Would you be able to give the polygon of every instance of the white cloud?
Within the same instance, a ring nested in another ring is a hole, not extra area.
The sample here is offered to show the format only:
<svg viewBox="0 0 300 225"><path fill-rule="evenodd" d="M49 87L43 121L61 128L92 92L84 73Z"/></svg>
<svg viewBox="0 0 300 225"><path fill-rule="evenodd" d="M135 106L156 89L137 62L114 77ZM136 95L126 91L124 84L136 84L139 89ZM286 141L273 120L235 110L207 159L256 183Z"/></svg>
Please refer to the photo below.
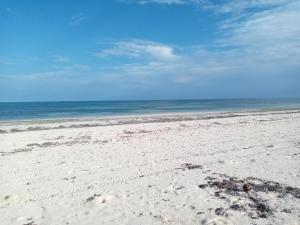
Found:
<svg viewBox="0 0 300 225"><path fill-rule="evenodd" d="M133 64L126 65L122 69L131 74L165 74L173 75L178 82L185 82L192 81L195 76L243 74L245 73L275 74L281 71L298 68L300 70L300 0L254 0L250 1L234 0L227 0L217 3L207 0L183 1L152 1L132 1L131 2L147 4L149 3L166 4L194 4L200 6L204 9L219 13L227 13L228 15L224 21L220 25L219 36L215 41L214 46L203 46L199 48L195 46L187 47L185 54L181 54L180 58L174 62L163 62L156 59L156 63L151 62L147 63ZM125 54L122 48L113 48L112 52Z"/></svg>
<svg viewBox="0 0 300 225"><path fill-rule="evenodd" d="M233 29L229 30L229 35L232 36L228 39L233 43L237 43L239 45L268 45L280 42L289 43L299 43L300 37L300 28L299 24L300 18L300 2L293 4L289 4L275 9L262 12L256 13L250 16L245 20L235 24L230 24Z"/></svg>
<svg viewBox="0 0 300 225"><path fill-rule="evenodd" d="M220 35L215 41L215 45L201 46L192 46L182 47L164 45L148 41L133 40L125 42L118 42L111 48L105 49L98 54L100 56L126 56L134 58L132 63L119 66L116 70L125 75L147 75L142 78L156 76L173 77L174 82L183 83L194 82L206 76L224 76L239 75L252 76L252 74L271 75L278 74L287 71L300 69L300 28L299 24L300 18L300 1L283 1L277 0L271 1L256 0L258 1L250 1L246 4L241 1L229 1L232 2L240 2L239 8L246 12L237 14L230 14L225 21L222 22L220 28ZM151 56L150 60L146 61L140 61L139 58L146 55ZM256 10L247 11L246 8L256 7ZM174 52L180 52L180 57L174 54ZM163 60L169 58L177 60ZM269 6L268 10L263 6ZM226 12L234 11L233 9Z"/></svg>
<svg viewBox="0 0 300 225"><path fill-rule="evenodd" d="M146 57L150 57L158 59L167 60L175 59L177 57L174 53L174 49L170 46L155 42L143 40L133 39L126 41L122 41L114 43L112 47L104 49L98 53L96 55L100 57L115 56L122 56L136 58Z"/></svg>
<svg viewBox="0 0 300 225"><path fill-rule="evenodd" d="M296 2L288 3L282 6L260 12L256 12L242 20L234 20L223 23L221 29L225 34L223 38L217 40L217 44L230 48L252 57L258 57L256 59L270 61L280 59L282 63L289 61L293 61L300 62L300 28L299 24L300 18L300 1Z"/></svg>

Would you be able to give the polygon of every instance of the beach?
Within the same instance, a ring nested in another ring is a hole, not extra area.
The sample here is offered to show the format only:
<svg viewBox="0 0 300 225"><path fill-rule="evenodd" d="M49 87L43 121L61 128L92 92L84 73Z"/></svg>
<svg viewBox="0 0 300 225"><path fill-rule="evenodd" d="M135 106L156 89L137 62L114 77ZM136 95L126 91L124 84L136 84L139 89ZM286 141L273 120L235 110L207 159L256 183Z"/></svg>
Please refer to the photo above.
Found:
<svg viewBox="0 0 300 225"><path fill-rule="evenodd" d="M0 225L47 225L78 224L82 225L111 224L196 224L261 225L278 224L295 225L300 224L300 110L281 110L258 112L227 112L126 116L17 121L0 121Z"/></svg>

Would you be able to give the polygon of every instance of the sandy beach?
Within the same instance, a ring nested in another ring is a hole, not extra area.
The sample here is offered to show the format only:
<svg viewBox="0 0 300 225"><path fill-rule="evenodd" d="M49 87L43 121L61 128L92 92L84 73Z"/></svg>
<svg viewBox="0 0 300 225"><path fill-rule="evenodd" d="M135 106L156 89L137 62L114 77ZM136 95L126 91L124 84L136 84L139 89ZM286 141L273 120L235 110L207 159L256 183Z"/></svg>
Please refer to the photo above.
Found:
<svg viewBox="0 0 300 225"><path fill-rule="evenodd" d="M300 110L285 111L187 114L101 118L91 118L0 122L0 225L49 225L150 224L253 225L268 225L273 224L300 225Z"/></svg>

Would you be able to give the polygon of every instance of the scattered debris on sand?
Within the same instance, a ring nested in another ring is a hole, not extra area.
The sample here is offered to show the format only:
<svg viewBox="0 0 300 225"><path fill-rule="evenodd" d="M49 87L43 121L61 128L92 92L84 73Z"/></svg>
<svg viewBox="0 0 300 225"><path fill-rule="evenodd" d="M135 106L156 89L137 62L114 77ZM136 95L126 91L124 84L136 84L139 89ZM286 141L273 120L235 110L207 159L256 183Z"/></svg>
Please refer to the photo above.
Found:
<svg viewBox="0 0 300 225"><path fill-rule="evenodd" d="M180 169L185 170L186 169L190 170L195 169L202 169L203 168L202 165L193 164L189 163L186 163L182 164L180 168L177 169Z"/></svg>
<svg viewBox="0 0 300 225"><path fill-rule="evenodd" d="M227 210L232 210L246 212L248 216L255 219L260 218L266 218L272 215L276 212L279 207L273 208L269 205L268 201L264 199L262 195L265 193L271 193L275 194L279 198L283 198L289 195L295 198L300 198L300 188L291 187L287 185L252 177L241 179L235 177L231 177L223 174L213 174L215 175L206 177L207 183L198 185L198 187L202 189L207 188L212 188L217 191L213 194L218 198L226 200L230 200L230 196L238 197L238 200L229 205L228 209L220 208L216 208L215 214L222 216L228 216ZM284 208L280 211L288 213L292 210Z"/></svg>
<svg viewBox="0 0 300 225"><path fill-rule="evenodd" d="M227 210L222 207L218 208L217 209L216 207L215 212L216 215L228 217L228 215Z"/></svg>
<svg viewBox="0 0 300 225"><path fill-rule="evenodd" d="M98 194L94 194L94 195L86 199L86 202L94 202L96 204L101 204L108 203L112 201L113 197L112 195L106 195Z"/></svg>

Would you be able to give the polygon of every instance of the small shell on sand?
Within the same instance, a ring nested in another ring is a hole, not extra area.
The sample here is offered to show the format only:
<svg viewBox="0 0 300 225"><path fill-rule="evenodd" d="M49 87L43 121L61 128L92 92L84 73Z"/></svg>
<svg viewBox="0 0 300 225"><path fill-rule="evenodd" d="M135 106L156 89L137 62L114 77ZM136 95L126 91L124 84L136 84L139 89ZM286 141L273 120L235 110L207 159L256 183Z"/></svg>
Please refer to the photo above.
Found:
<svg viewBox="0 0 300 225"><path fill-rule="evenodd" d="M111 202L113 200L114 196L110 195L99 195L95 194L94 196L88 198L87 201L87 202L91 202L91 201L96 204L102 204Z"/></svg>
<svg viewBox="0 0 300 225"><path fill-rule="evenodd" d="M107 196L97 196L94 201L96 204L100 204L107 203L111 202L113 198L113 196L109 195L105 195Z"/></svg>

